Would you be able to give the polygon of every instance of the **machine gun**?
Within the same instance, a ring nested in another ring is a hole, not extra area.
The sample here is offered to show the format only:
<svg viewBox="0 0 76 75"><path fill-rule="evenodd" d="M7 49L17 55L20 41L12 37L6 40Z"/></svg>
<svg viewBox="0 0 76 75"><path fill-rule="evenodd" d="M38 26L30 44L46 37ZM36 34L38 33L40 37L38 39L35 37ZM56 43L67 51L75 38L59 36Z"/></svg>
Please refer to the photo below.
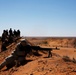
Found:
<svg viewBox="0 0 76 75"><path fill-rule="evenodd" d="M48 51L48 57L52 57L52 55L51 51L54 50L59 50L59 48L55 47L57 48L43 48L39 46L29 46L29 48L30 48L37 51L40 50Z"/></svg>

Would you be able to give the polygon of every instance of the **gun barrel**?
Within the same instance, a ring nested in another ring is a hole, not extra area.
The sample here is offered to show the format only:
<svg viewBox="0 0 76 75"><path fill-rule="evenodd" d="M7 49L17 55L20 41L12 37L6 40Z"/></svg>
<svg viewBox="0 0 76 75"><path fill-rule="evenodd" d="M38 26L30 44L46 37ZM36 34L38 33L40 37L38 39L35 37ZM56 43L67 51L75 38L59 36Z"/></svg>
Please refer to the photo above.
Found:
<svg viewBox="0 0 76 75"><path fill-rule="evenodd" d="M40 50L47 50L45 51L50 50L60 50L57 48L41 48L40 46Z"/></svg>
<svg viewBox="0 0 76 75"><path fill-rule="evenodd" d="M37 50L47 50L45 51L49 50L53 50L58 48L43 48L39 46L31 46L32 49Z"/></svg>
<svg viewBox="0 0 76 75"><path fill-rule="evenodd" d="M41 48L38 50L52 50L52 48Z"/></svg>

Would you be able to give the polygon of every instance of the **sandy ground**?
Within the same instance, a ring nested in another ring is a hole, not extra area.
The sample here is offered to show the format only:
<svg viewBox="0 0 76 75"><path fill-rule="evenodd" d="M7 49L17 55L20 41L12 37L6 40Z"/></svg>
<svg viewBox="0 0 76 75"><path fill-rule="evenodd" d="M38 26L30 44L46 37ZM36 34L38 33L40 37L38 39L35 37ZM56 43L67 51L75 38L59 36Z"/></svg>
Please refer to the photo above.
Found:
<svg viewBox="0 0 76 75"><path fill-rule="evenodd" d="M40 56L31 55L26 57L26 62L25 64L18 67L12 67L12 68L8 70L7 71L5 66L0 72L0 75L76 75L76 63L75 63L71 61L65 61L63 60L63 56L67 56L72 60L73 58L76 59L76 49L71 47L64 47L65 45L66 39L64 40L65 42L63 43L63 47L61 47L61 44L58 42L62 42L60 41L55 39L55 42L54 40L46 39L48 40L44 39L29 39L29 41L35 45L38 45L42 47L53 47L58 46L58 48L59 48L61 49L59 50L54 50L52 51L53 57L47 58L48 52L43 52L39 51ZM15 44L6 51L1 53L0 54L0 64L5 58L5 57L9 55L14 48L15 48L16 44ZM59 46L60 45L60 47Z"/></svg>

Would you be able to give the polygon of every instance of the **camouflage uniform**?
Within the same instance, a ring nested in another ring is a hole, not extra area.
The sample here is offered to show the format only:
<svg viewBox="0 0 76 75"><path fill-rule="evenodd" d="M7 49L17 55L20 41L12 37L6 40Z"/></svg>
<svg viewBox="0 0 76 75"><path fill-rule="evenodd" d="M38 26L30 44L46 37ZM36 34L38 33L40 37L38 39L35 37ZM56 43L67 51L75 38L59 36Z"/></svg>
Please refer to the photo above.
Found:
<svg viewBox="0 0 76 75"><path fill-rule="evenodd" d="M25 57L27 54L27 48L26 47L21 45L21 43L19 43L16 48L11 54L10 56L6 57L4 61L3 61L1 65L0 63L0 69L4 68L3 67L8 65L8 67L10 63L11 64L15 62L16 59L18 62L24 62L25 61Z"/></svg>

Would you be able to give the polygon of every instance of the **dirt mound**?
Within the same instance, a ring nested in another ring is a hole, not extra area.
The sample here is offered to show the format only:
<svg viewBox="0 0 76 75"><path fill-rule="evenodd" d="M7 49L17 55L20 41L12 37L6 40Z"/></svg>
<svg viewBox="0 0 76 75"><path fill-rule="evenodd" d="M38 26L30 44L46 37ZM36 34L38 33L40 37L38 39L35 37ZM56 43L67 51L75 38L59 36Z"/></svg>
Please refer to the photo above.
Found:
<svg viewBox="0 0 76 75"><path fill-rule="evenodd" d="M71 61L65 61L64 62L63 57L65 54L66 52L66 55L71 55L69 56L74 55L72 56L76 55L76 52L73 51L76 49L72 48L63 48L65 47L61 48L61 46L59 51L52 51L53 55L53 57L49 58L47 58L48 52L43 52L39 51L40 56L39 54L39 56L31 55L29 57L29 54L26 58L26 62L22 65L18 67L15 66L8 70L7 71L5 66L0 72L0 75L76 75L76 63L75 63ZM53 43L59 45L59 44L61 41L57 39L52 40L50 39L41 39L43 40L39 39L29 39L29 42L34 43L36 45L38 45L44 47L49 47L53 46ZM11 51L14 49L15 49L17 43L15 44L8 49L8 50L1 53L0 54L0 63L4 60L6 56L10 55ZM62 41L66 42L67 40L66 41L64 40Z"/></svg>
<svg viewBox="0 0 76 75"><path fill-rule="evenodd" d="M27 59L28 61L29 62L19 67L14 67L7 71L2 71L0 74L3 75L75 75L76 73L76 69L75 65L76 67L76 64L72 63L74 62L66 62L63 60L62 59L62 58L55 56L51 57L53 58L47 58L39 57L41 58L37 57L39 58L35 57L34 56L35 59L30 60L32 59Z"/></svg>
<svg viewBox="0 0 76 75"><path fill-rule="evenodd" d="M45 59L42 58L37 60L27 63L29 64L27 64L25 65L20 67L18 70L18 72L15 72L11 75L56 75L54 74L59 75L67 75L65 74L71 75L75 75L76 74L76 70L75 66L76 66L75 64L69 62L65 62L61 59L53 58L43 58Z"/></svg>

